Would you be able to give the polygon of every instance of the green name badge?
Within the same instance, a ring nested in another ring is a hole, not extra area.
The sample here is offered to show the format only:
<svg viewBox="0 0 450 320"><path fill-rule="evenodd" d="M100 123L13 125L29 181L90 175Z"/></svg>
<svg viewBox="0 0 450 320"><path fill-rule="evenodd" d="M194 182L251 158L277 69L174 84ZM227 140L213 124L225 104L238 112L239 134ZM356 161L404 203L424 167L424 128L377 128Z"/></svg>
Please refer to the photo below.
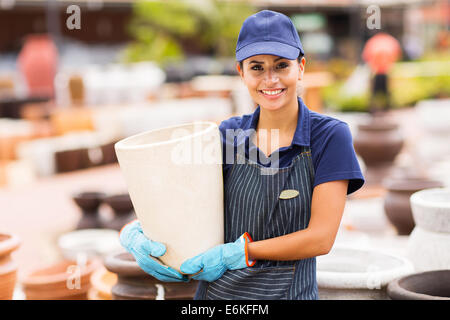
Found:
<svg viewBox="0 0 450 320"><path fill-rule="evenodd" d="M299 194L300 193L296 190L292 189L287 189L289 190L283 190L280 195L279 198L282 199L290 199L298 196Z"/></svg>

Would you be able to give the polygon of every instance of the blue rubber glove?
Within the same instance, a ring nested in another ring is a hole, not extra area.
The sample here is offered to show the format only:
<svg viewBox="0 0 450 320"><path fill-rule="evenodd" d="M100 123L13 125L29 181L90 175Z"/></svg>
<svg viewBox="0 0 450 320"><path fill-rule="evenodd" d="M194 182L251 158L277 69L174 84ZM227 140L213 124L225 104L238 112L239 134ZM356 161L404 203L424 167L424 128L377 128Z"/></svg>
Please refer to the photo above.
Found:
<svg viewBox="0 0 450 320"><path fill-rule="evenodd" d="M165 254L166 248L164 244L148 239L144 234L139 221L135 220L124 226L120 232L120 243L125 249L133 255L140 268L149 274L161 281L170 282L185 282L190 281L188 277L169 267L162 264L152 257L159 257Z"/></svg>
<svg viewBox="0 0 450 320"><path fill-rule="evenodd" d="M185 261L180 268L181 272L188 274L195 274L192 278L196 280L203 280L211 282L216 280L222 276L227 270L235 270L253 266L255 262L248 262L247 246L252 240L248 233L245 233L234 242L216 246L210 249L205 252Z"/></svg>

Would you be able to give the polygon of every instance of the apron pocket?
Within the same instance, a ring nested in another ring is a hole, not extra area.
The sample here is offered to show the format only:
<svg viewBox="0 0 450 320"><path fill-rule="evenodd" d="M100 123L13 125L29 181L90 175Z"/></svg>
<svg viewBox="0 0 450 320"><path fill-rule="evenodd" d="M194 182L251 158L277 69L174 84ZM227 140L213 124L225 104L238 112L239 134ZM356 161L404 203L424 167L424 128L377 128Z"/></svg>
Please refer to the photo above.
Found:
<svg viewBox="0 0 450 320"><path fill-rule="evenodd" d="M215 281L210 283L207 289L206 298L216 300L238 300L242 299L259 300L273 300L286 299L289 290L292 284L295 270L295 266L286 266L255 268L247 268L236 270L229 270L224 273L222 277Z"/></svg>

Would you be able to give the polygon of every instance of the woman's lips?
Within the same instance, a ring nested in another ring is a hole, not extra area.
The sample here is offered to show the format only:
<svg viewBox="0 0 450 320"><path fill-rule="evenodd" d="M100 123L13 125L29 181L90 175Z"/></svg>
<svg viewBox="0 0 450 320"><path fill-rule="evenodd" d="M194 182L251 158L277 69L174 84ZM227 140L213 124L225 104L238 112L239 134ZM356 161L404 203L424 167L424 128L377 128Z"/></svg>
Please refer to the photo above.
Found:
<svg viewBox="0 0 450 320"><path fill-rule="evenodd" d="M276 94L268 94L263 92L263 90L259 90L259 93L265 97L267 99L273 100L278 98L282 95L283 95L286 90L285 88L280 88L276 89L264 90L265 91L272 91L272 92L281 90L282 91Z"/></svg>

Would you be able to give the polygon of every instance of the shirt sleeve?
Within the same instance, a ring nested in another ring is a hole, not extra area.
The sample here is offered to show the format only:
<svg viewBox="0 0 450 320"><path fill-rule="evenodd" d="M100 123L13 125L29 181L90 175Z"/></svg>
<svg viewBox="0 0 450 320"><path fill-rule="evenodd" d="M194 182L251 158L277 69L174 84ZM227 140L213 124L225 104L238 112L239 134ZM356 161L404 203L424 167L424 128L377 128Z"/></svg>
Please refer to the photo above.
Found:
<svg viewBox="0 0 450 320"><path fill-rule="evenodd" d="M321 135L321 139L316 143L315 150L313 159L315 170L314 187L322 183L339 180L349 180L347 194L353 193L364 185L364 178L359 165L353 145L353 142L350 130L346 123L339 121L334 125L327 129L325 133Z"/></svg>

